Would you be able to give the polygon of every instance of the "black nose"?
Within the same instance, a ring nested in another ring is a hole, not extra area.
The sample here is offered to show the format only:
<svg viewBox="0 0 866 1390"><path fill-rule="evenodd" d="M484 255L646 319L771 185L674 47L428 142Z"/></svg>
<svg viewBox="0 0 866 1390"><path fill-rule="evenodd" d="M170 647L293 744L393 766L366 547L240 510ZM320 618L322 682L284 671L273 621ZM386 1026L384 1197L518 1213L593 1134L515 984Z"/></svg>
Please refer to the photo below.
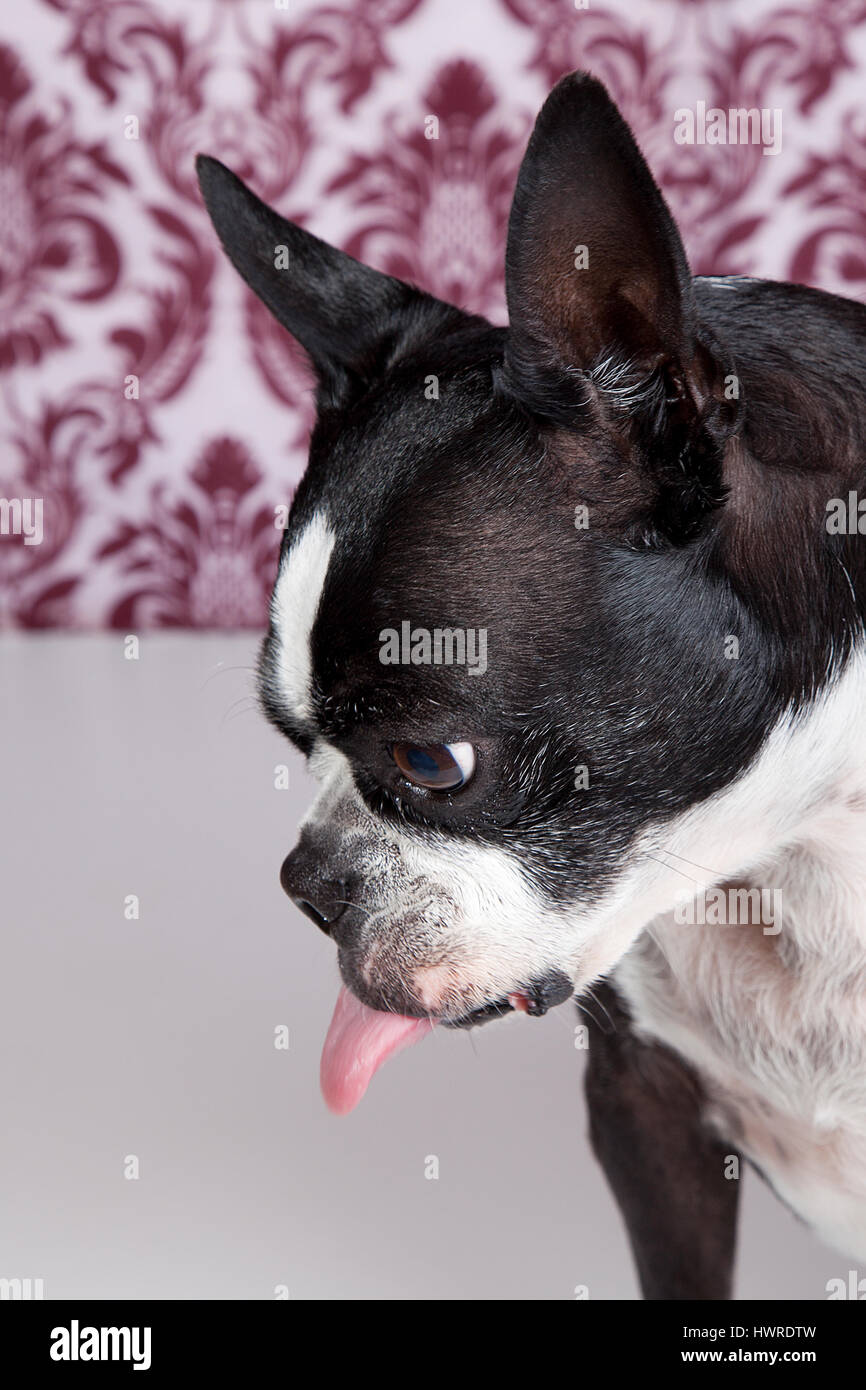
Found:
<svg viewBox="0 0 866 1390"><path fill-rule="evenodd" d="M299 845L283 862L280 873L281 885L294 904L324 932L329 935L333 925L343 913L348 905L348 884L343 880L326 877L317 864L315 858L304 845Z"/></svg>

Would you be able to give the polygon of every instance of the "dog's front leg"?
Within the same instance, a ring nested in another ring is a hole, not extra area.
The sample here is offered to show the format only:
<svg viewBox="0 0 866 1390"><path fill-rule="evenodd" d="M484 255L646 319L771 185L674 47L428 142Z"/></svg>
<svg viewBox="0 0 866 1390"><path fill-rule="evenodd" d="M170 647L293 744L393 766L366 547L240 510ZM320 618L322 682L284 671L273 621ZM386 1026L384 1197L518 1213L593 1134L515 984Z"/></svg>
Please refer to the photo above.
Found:
<svg viewBox="0 0 866 1390"><path fill-rule="evenodd" d="M610 1184L626 1224L644 1298L657 1300L726 1299L731 1297L739 1181L730 1175L732 1148L719 1142L702 1122L707 1099L696 1074L667 1047L640 1041L633 1033L628 1013L612 985L596 986L584 1012L590 1031L589 1058L585 1081L592 1146Z"/></svg>

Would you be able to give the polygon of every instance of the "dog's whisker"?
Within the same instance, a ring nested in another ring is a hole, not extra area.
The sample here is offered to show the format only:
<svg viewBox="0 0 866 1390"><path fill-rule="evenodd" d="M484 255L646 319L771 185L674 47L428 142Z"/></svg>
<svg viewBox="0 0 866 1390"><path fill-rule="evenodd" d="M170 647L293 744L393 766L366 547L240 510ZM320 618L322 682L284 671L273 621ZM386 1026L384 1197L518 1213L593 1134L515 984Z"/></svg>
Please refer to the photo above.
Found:
<svg viewBox="0 0 866 1390"><path fill-rule="evenodd" d="M714 882L726 876L723 871L717 871L702 865L666 848L661 847L657 847L658 852L670 856L699 869L710 875Z"/></svg>
<svg viewBox="0 0 866 1390"><path fill-rule="evenodd" d="M612 1030L616 1032L616 1025L608 1010L601 1000L596 996L590 986L584 986L583 993L589 996L596 1005L601 1008L610 1025Z"/></svg>
<svg viewBox="0 0 866 1390"><path fill-rule="evenodd" d="M698 888L711 886L711 883L702 883L691 875L655 855L648 851L644 851L645 856L664 867L677 873Z"/></svg>
<svg viewBox="0 0 866 1390"><path fill-rule="evenodd" d="M249 696L244 696L235 701L224 713L220 721L220 727L235 720L243 715L258 713L258 705L254 698Z"/></svg>
<svg viewBox="0 0 866 1390"><path fill-rule="evenodd" d="M234 665L230 666L218 663L208 674L201 683L199 687L199 692L205 691L208 687L217 676L234 672L245 672L251 675L255 678L257 674L257 668L253 666L239 665Z"/></svg>

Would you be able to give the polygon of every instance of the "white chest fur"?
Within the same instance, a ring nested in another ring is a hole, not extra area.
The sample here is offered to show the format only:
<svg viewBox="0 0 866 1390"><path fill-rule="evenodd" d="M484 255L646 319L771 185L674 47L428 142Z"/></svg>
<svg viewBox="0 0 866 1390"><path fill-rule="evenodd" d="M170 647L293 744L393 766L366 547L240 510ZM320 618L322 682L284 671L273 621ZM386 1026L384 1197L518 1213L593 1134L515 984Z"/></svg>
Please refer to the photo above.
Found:
<svg viewBox="0 0 866 1390"><path fill-rule="evenodd" d="M858 724L843 734L848 741L847 771L811 805L799 831L769 864L763 854L760 874L737 879L778 889L781 905L780 929L767 932L759 925L682 925L670 913L654 919L616 970L615 981L627 999L638 1031L669 1045L692 1064L705 1081L711 1101L710 1119L725 1139L754 1161L784 1200L832 1247L866 1260L866 774L862 749L850 748L865 740Z"/></svg>

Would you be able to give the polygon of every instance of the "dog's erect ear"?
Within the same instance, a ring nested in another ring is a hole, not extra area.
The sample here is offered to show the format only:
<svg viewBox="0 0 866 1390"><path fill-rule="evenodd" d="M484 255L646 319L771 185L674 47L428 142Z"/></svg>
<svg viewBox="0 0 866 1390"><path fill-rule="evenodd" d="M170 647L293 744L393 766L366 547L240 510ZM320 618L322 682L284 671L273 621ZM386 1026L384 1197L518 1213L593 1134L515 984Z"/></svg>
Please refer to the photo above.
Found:
<svg viewBox="0 0 866 1390"><path fill-rule="evenodd" d="M352 378L362 382L373 380L399 352L403 341L432 313L459 313L397 279L369 268L277 214L248 189L228 168L209 156L198 155L196 168L203 199L226 253L250 288L307 352L327 399L340 400Z"/></svg>
<svg viewBox="0 0 866 1390"><path fill-rule="evenodd" d="M521 169L510 217L506 262L506 286L510 321L502 382L532 412L558 426L570 427L598 411L632 442L637 474L622 473L623 492L646 500L635 508L630 534L637 544L684 543L697 534L724 498L722 462L725 441L735 427L737 404L727 399L723 349L697 320L691 276L677 227L626 124L599 81L577 72L559 81L539 114Z"/></svg>
<svg viewBox="0 0 866 1390"><path fill-rule="evenodd" d="M689 268L676 226L628 127L602 85L587 74L575 73L560 80L541 109L521 168L510 217L506 263L506 280L510 325L506 374L516 392L542 411L548 402L555 414L586 392L586 375L594 372L627 388L638 390L640 381L668 363L679 374L693 372L695 318Z"/></svg>

